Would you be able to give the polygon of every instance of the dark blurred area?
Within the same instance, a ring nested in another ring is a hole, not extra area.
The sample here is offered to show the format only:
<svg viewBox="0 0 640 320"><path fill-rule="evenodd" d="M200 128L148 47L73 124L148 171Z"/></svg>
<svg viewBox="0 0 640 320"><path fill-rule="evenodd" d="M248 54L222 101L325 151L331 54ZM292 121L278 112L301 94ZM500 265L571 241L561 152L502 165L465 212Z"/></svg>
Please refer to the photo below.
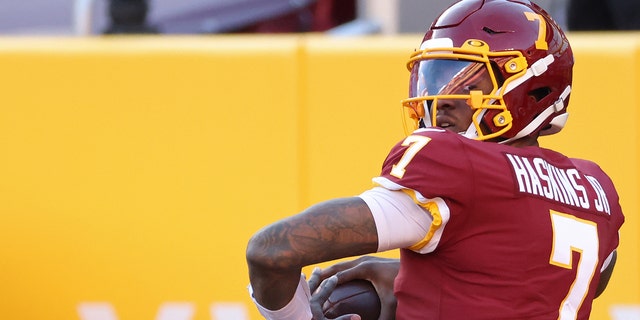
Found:
<svg viewBox="0 0 640 320"><path fill-rule="evenodd" d="M163 33L163 26L170 28L170 33L281 33L314 32L325 31L355 19L356 15L356 0L299 0L295 1L287 0L249 0L229 2L211 2L209 6L196 8L165 17L160 21L154 23L148 21L149 4L147 0L110 0L108 9L110 22L104 33L109 34L136 33Z"/></svg>
<svg viewBox="0 0 640 320"><path fill-rule="evenodd" d="M602 31L625 30L640 30L640 0L569 0L567 11L567 19L568 29L572 31Z"/></svg>
<svg viewBox="0 0 640 320"><path fill-rule="evenodd" d="M149 8L148 4L146 0L110 0L108 8L109 18L110 23L104 32L106 34L140 33L159 33L159 29L151 25L147 21L147 16Z"/></svg>
<svg viewBox="0 0 640 320"><path fill-rule="evenodd" d="M294 9L289 13L249 25L236 31L241 32L269 33L276 32L320 32L325 31L354 20L356 17L356 0L318 0L303 7Z"/></svg>
<svg viewBox="0 0 640 320"><path fill-rule="evenodd" d="M106 34L204 34L231 33L275 33L324 32L334 35L346 35L416 33L423 33L434 18L455 0L426 1L422 0L201 0L26 0L17 1L0 0L0 35L73 35L82 36ZM539 4L554 16L561 26L565 27L568 0L537 0ZM576 4L581 7L575 11L590 9L586 1L598 0L576 0ZM588 13L584 13L585 20L596 21ZM607 1L640 1L636 0L602 0Z"/></svg>
<svg viewBox="0 0 640 320"><path fill-rule="evenodd" d="M235 33L267 33L322 32L354 20L357 14L357 0L159 0L24 0L20 1L0 0L0 35L83 35L145 33L180 34Z"/></svg>

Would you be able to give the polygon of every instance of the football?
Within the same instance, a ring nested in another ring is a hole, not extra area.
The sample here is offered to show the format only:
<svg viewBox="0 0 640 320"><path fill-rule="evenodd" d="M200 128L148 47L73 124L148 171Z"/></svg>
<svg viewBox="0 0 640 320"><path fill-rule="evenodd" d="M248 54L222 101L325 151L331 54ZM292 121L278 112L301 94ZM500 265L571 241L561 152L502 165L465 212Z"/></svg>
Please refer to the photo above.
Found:
<svg viewBox="0 0 640 320"><path fill-rule="evenodd" d="M333 291L323 306L324 313L327 318L335 318L342 315L349 314L357 314L361 316L362 320L377 320L380 314L381 305L380 300L374 287L368 280L354 280L338 285Z"/></svg>

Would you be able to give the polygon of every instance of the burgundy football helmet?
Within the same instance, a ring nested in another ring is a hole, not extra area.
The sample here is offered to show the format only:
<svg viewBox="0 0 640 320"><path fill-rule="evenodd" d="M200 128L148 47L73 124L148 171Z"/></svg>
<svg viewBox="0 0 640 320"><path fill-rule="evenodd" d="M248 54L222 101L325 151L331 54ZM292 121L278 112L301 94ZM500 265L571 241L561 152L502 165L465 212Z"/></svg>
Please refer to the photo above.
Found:
<svg viewBox="0 0 640 320"><path fill-rule="evenodd" d="M473 139L505 142L512 141L528 135L547 135L559 132L565 124L567 117L566 109L568 104L572 80L573 55L569 42L561 29L545 11L534 3L524 0L462 0L449 7L435 20L426 34L419 49L411 56L407 65L411 72L409 98L402 102L413 123L413 129L420 127L439 126L436 117L437 109L444 106L444 101L461 98L473 111L472 123L463 134Z"/></svg>

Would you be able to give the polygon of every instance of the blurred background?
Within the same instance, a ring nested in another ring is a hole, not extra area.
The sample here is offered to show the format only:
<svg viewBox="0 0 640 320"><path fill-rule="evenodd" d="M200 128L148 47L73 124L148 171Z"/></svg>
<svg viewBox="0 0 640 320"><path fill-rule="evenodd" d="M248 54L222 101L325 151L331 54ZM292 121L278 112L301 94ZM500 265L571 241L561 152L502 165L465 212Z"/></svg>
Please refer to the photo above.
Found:
<svg viewBox="0 0 640 320"><path fill-rule="evenodd" d="M413 0L234 0L187 0L183 1L165 0L28 0L22 1L0 0L0 34L23 35L95 35L104 33L153 32L168 34L194 34L251 32L260 33L289 32L324 32L342 26L333 32L350 33L381 33L386 34L422 32L439 13L454 1L450 0L435 1ZM551 13L561 25L565 24L565 13L568 0L541 0L537 3Z"/></svg>

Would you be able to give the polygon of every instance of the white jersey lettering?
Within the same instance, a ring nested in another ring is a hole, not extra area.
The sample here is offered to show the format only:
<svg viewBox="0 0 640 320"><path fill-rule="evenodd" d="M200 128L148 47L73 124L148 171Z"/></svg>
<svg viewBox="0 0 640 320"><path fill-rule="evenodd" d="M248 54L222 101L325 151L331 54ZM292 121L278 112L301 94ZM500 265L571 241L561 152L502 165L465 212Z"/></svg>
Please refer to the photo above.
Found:
<svg viewBox="0 0 640 320"><path fill-rule="evenodd" d="M599 182L594 177L583 175L575 168L559 168L538 157L531 158L523 157L511 154L506 155L511 165L517 186L518 192L530 194L546 198L567 205L577 207L584 209L589 209L593 206L597 211L610 214L610 207L604 190ZM594 199L589 199L585 181L588 181L596 195Z"/></svg>

